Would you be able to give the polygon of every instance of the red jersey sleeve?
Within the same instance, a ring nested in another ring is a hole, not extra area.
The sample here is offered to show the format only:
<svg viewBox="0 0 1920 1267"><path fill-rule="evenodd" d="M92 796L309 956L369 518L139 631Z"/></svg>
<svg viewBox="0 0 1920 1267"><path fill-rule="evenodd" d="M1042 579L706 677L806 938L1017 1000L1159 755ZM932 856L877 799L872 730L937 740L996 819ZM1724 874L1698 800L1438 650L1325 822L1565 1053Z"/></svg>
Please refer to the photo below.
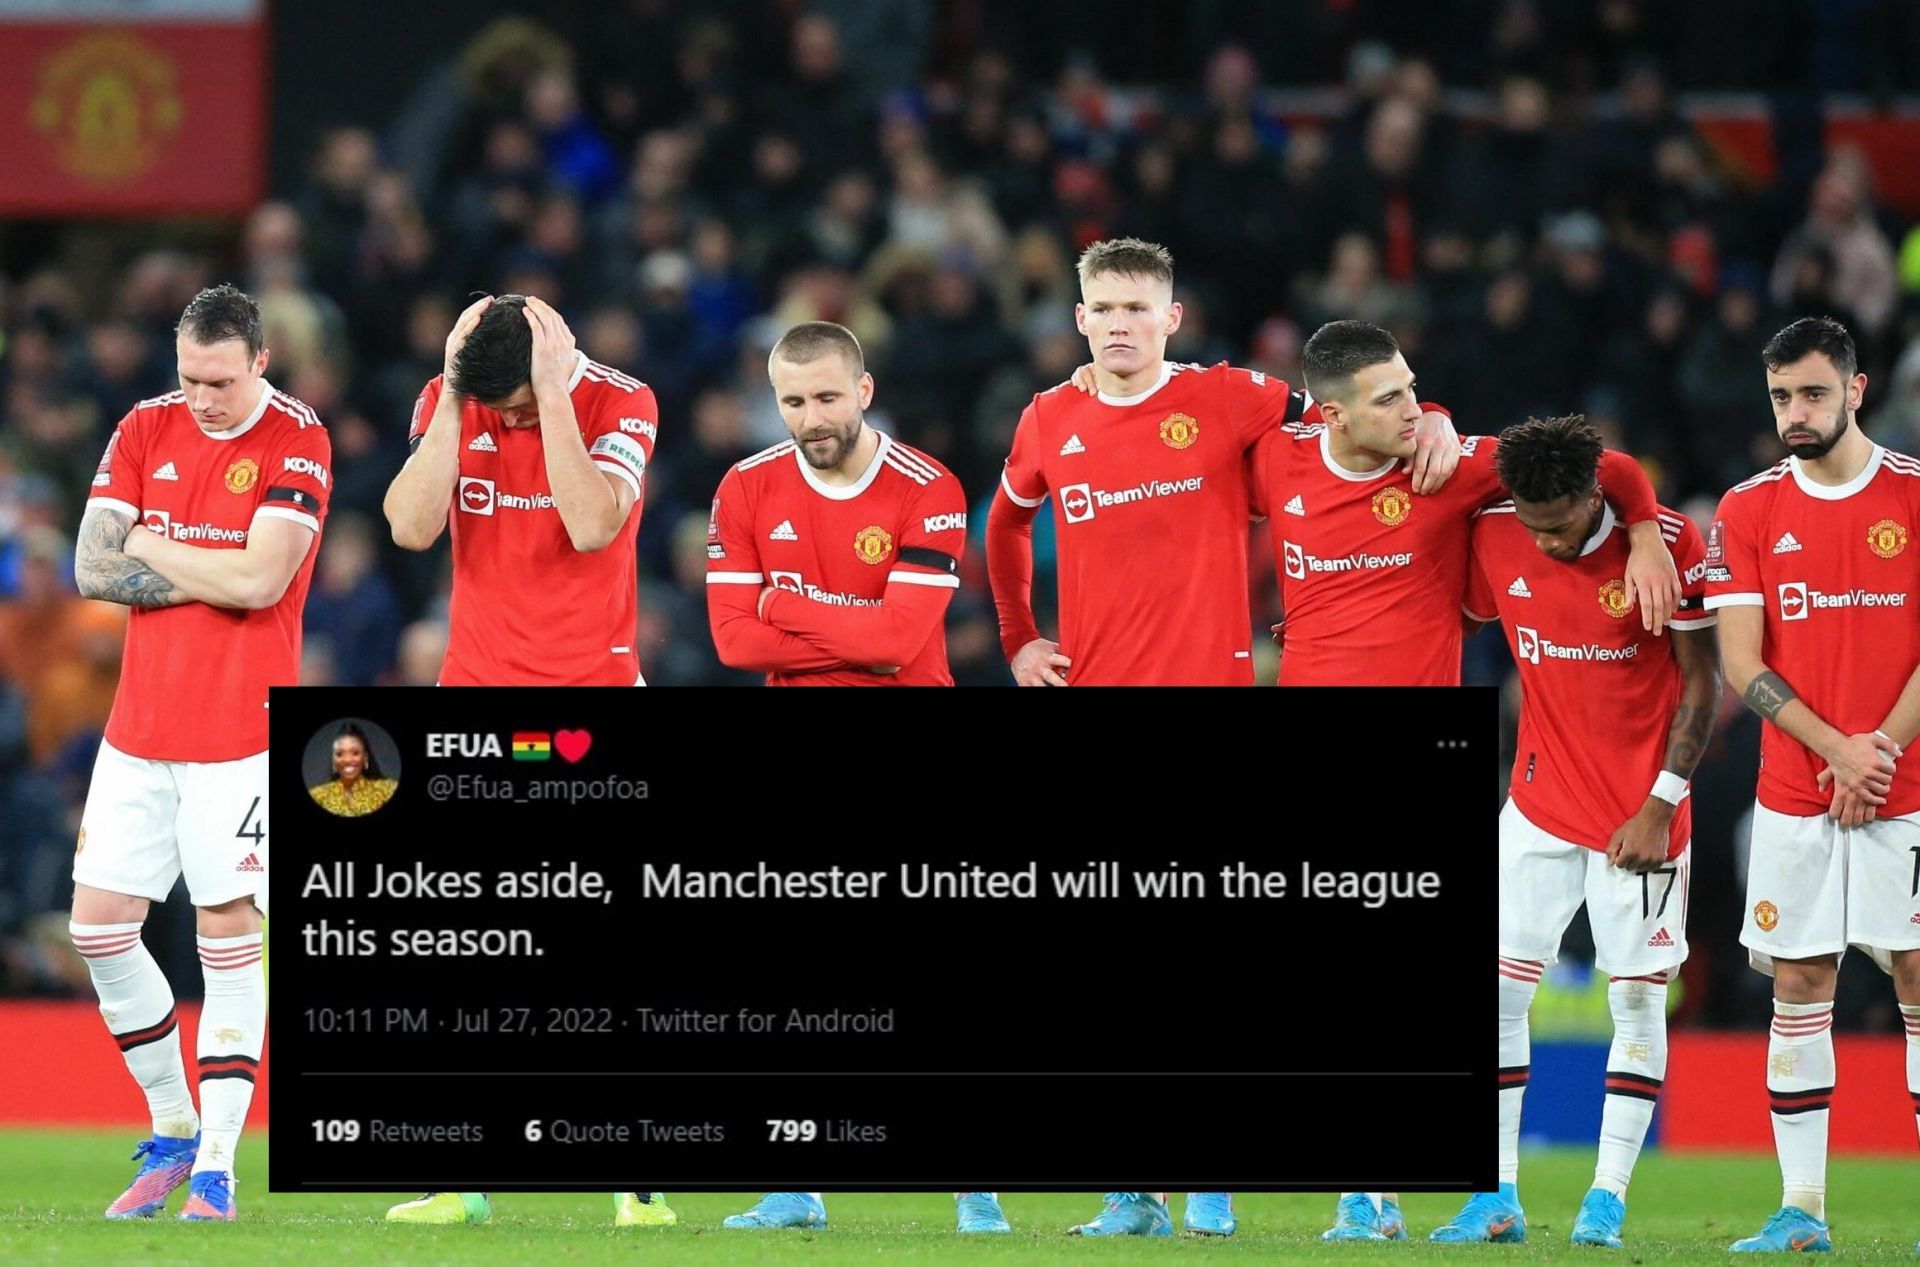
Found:
<svg viewBox="0 0 1920 1267"><path fill-rule="evenodd" d="M1015 504L1030 511L1036 511L1044 501L1048 489L1042 464L1042 447L1038 438L1037 397L1023 412L1017 424L1011 451L1003 470L1002 489Z"/></svg>
<svg viewBox="0 0 1920 1267"><path fill-rule="evenodd" d="M634 391L616 394L609 392L598 397L595 417L583 420L589 454L596 467L625 481L639 499L646 468L654 456L659 414L656 398L650 388L641 386Z"/></svg>
<svg viewBox="0 0 1920 1267"><path fill-rule="evenodd" d="M1679 522L1679 530L1670 547L1682 581L1681 600L1670 623L1677 629L1694 630L1709 628L1718 622L1706 609L1706 545L1699 528L1690 520L1674 514L1670 518ZM1663 523L1669 520L1669 512L1662 512Z"/></svg>
<svg viewBox="0 0 1920 1267"><path fill-rule="evenodd" d="M1486 557L1488 534L1484 517L1475 521L1463 605L1464 613L1478 622L1490 622L1499 619L1496 597L1488 577L1488 561Z"/></svg>
<svg viewBox="0 0 1920 1267"><path fill-rule="evenodd" d="M1224 368L1227 411L1242 449L1251 449L1263 436L1290 422L1319 422L1318 408L1304 389L1292 389L1285 381L1262 372L1228 366Z"/></svg>
<svg viewBox="0 0 1920 1267"><path fill-rule="evenodd" d="M105 505L139 522L144 506L143 498L145 473L142 458L142 429L139 424L139 411L136 407L122 418L109 438L91 483L88 503Z"/></svg>
<svg viewBox="0 0 1920 1267"><path fill-rule="evenodd" d="M1731 492L1723 497L1707 536L1704 559L1705 605L1708 610L1739 605L1764 606L1764 594L1761 588L1759 556L1748 514L1753 494L1740 495Z"/></svg>
<svg viewBox="0 0 1920 1267"><path fill-rule="evenodd" d="M332 480L330 438L325 427L316 423L304 423L291 431L285 443L270 460L270 469L263 481L266 486L254 515L285 518L319 532Z"/></svg>
<svg viewBox="0 0 1920 1267"><path fill-rule="evenodd" d="M942 623L948 604L959 585L958 568L966 536L966 502L957 480L946 474L918 490L906 506L895 563L889 574L884 597L879 607L845 607L816 602L803 595L784 590L768 597L765 622L794 634L850 663L869 667L906 665L918 656Z"/></svg>
<svg viewBox="0 0 1920 1267"><path fill-rule="evenodd" d="M1458 485L1458 495L1468 505L1483 508L1506 499L1509 495L1499 475L1497 466L1498 438L1494 436L1467 436L1461 438L1461 456L1459 465L1447 487L1451 489ZM1444 412L1434 405L1425 403L1424 408Z"/></svg>
<svg viewBox="0 0 1920 1267"><path fill-rule="evenodd" d="M1264 435L1243 455L1244 477L1249 496L1249 516L1256 521L1266 519L1271 513L1267 485L1267 475L1274 445L1278 443L1277 432Z"/></svg>
<svg viewBox="0 0 1920 1267"><path fill-rule="evenodd" d="M416 400L410 421L407 442L409 452L416 448L424 436L433 416L443 390L443 376L437 375L426 383Z"/></svg>
<svg viewBox="0 0 1920 1267"><path fill-rule="evenodd" d="M1041 461L1036 398L1023 413L1016 428L1012 449L1003 471L1000 491L991 501L986 537L989 579L999 619L1003 649L1009 659L1025 644L1041 637L1033 616L1031 594L1033 572L1032 523L1048 492Z"/></svg>
<svg viewBox="0 0 1920 1267"><path fill-rule="evenodd" d="M1631 455L1615 450L1603 450L1598 467L1598 479L1621 521L1629 525L1655 520L1659 511L1655 490L1644 469Z"/></svg>
<svg viewBox="0 0 1920 1267"><path fill-rule="evenodd" d="M846 667L845 662L816 648L800 638L760 621L758 610L760 594L767 583L751 529L751 506L738 468L727 472L713 502L709 521L707 589L710 629L720 661L732 667L769 672L812 672Z"/></svg>

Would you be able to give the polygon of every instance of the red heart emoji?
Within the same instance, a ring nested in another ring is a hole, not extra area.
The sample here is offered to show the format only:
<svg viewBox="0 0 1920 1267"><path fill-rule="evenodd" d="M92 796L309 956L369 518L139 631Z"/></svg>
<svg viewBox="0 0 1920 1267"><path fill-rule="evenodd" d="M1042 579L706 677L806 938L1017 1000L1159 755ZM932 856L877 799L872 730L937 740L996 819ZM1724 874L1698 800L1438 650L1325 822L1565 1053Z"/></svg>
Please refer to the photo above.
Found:
<svg viewBox="0 0 1920 1267"><path fill-rule="evenodd" d="M564 759L570 763L577 763L588 753L592 744L592 737L589 731L582 730L562 730L555 732L553 739L554 747Z"/></svg>

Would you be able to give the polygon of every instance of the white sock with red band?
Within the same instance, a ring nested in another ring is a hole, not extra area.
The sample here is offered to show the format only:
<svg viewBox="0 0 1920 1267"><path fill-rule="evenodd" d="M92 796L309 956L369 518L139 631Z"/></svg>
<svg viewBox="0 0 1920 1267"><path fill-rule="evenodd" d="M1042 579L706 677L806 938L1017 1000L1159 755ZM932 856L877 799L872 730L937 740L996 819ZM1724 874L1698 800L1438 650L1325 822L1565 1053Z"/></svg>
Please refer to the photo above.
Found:
<svg viewBox="0 0 1920 1267"><path fill-rule="evenodd" d="M263 938L258 932L238 937L197 938L205 983L205 997L197 1044L201 1104L204 1111L203 1141L193 1171L233 1171L238 1140L250 1105L263 1042L266 1012L265 983L261 954Z"/></svg>
<svg viewBox="0 0 1920 1267"><path fill-rule="evenodd" d="M1832 1003L1794 1004L1777 1001L1769 1038L1767 1077L1772 1123L1783 1178L1783 1206L1794 1206L1823 1219L1830 1109L1836 1071L1832 1034Z"/></svg>
<svg viewBox="0 0 1920 1267"><path fill-rule="evenodd" d="M1645 1139L1666 1072L1668 1053L1666 1015L1668 976L1665 972L1642 977L1610 979L1608 995L1615 1033L1607 1062L1605 1099L1594 1185L1623 1199Z"/></svg>
<svg viewBox="0 0 1920 1267"><path fill-rule="evenodd" d="M86 925L70 922L70 936L86 964L100 1002L100 1012L130 1071L146 1096L156 1137L192 1138L199 1129L199 1119L185 1074L173 995L165 976L141 939L142 924Z"/></svg>
<svg viewBox="0 0 1920 1267"><path fill-rule="evenodd" d="M1545 965L1541 962L1513 959L1502 956L1498 960L1498 1040L1499 1136L1498 1179L1501 1184L1517 1184L1518 1150L1522 1103L1530 1075L1530 1033L1528 1012Z"/></svg>

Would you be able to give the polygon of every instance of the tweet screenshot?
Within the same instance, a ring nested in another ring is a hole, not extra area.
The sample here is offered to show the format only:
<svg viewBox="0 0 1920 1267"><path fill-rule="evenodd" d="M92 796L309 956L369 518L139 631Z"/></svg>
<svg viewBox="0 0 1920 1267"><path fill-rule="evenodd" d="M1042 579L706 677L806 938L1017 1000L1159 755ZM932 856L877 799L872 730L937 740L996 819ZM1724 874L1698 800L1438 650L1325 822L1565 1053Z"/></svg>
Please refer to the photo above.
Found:
<svg viewBox="0 0 1920 1267"><path fill-rule="evenodd" d="M271 704L274 847L269 918L275 1054L272 1187L287 1191L949 1188L1395 1190L1492 1189L1495 1177L1496 1038L1487 1025L1495 947L1496 698L1491 690L904 692L756 692L274 689ZM1311 1128L1334 1110L1341 1130Z"/></svg>

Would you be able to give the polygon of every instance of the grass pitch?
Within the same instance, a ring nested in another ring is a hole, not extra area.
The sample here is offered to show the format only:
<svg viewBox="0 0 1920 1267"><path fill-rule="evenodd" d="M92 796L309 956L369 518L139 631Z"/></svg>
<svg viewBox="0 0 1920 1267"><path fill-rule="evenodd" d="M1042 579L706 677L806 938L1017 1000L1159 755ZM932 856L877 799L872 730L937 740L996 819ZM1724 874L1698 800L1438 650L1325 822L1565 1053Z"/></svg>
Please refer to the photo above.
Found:
<svg viewBox="0 0 1920 1267"><path fill-rule="evenodd" d="M1097 1193L1001 1193L1014 1235L961 1238L952 1231L952 1200L944 1194L828 1193L829 1229L813 1232L727 1232L719 1219L752 1203L753 1194L670 1192L680 1225L666 1230L613 1229L609 1195L499 1195L487 1225L419 1229L386 1224L381 1216L397 1195L276 1195L266 1192L266 1141L252 1137L243 1144L238 1193L241 1219L233 1225L189 1225L174 1218L186 1194L176 1193L168 1217L134 1224L108 1224L99 1215L132 1175L130 1132L6 1131L0 1138L0 1264L188 1263L222 1267L359 1262L393 1264L792 1264L999 1264L1007 1267L1311 1260L1322 1263L1460 1262L1529 1264L1607 1259L1607 1252L1569 1247L1566 1234L1592 1174L1590 1150L1531 1151L1522 1158L1521 1192L1531 1225L1523 1246L1432 1246L1423 1236L1459 1208L1457 1196L1409 1194L1405 1202L1414 1241L1393 1245L1324 1245L1317 1239L1333 1210L1330 1194L1244 1194L1235 1198L1241 1229L1233 1239L1079 1241L1061 1233L1099 1211ZM1777 1168L1770 1157L1653 1154L1643 1159L1630 1198L1625 1263L1724 1263L1726 1244L1757 1229L1779 1200ZM1828 1184L1836 1250L1848 1260L1913 1263L1920 1232L1920 1163L1896 1160L1834 1162Z"/></svg>

